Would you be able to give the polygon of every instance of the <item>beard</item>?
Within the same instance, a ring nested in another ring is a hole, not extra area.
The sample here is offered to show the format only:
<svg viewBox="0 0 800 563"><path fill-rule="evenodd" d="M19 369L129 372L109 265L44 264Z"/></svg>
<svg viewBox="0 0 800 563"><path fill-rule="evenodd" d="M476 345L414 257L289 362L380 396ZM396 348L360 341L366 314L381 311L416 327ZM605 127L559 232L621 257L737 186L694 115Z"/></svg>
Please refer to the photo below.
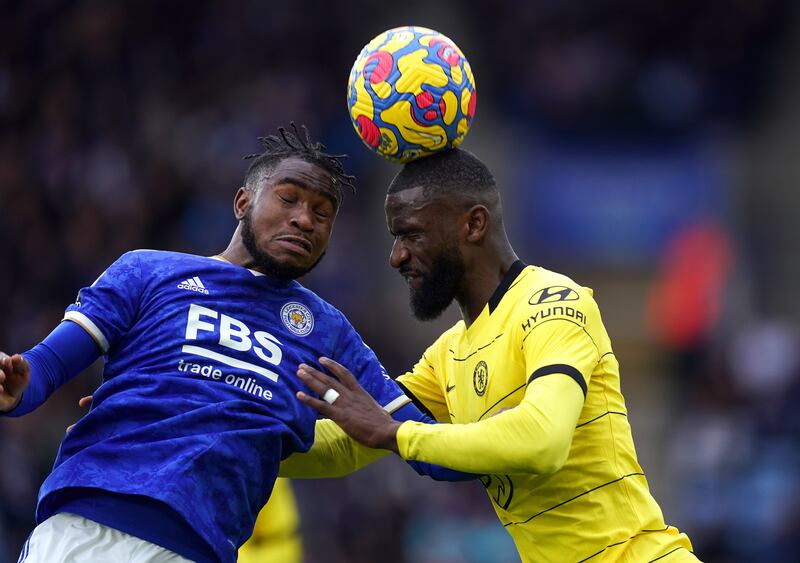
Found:
<svg viewBox="0 0 800 563"><path fill-rule="evenodd" d="M287 282L301 277L311 271L321 261L325 254L325 252L312 264L308 267L296 266L282 263L276 260L267 253L258 248L252 226L252 219L251 208L245 215L242 220L242 241L245 247L255 262L255 269L270 276L279 280Z"/></svg>
<svg viewBox="0 0 800 563"><path fill-rule="evenodd" d="M422 275L422 282L419 289L410 289L410 303L413 315L419 320L423 321L432 320L440 316L448 307L462 288L466 272L466 268L463 257L457 246L445 250L434 260L431 270L426 274Z"/></svg>

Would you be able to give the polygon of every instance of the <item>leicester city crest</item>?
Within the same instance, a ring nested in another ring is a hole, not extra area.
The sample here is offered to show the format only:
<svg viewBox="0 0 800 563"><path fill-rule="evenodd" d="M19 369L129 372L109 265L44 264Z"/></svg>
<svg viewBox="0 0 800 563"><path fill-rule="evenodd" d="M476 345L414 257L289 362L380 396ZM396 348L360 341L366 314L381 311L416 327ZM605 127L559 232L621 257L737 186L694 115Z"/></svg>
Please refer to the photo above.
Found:
<svg viewBox="0 0 800 563"><path fill-rule="evenodd" d="M289 302L282 307L280 312L281 318L284 324L289 331L298 336L306 336L313 330L314 324L314 319L310 310L305 306L297 302Z"/></svg>

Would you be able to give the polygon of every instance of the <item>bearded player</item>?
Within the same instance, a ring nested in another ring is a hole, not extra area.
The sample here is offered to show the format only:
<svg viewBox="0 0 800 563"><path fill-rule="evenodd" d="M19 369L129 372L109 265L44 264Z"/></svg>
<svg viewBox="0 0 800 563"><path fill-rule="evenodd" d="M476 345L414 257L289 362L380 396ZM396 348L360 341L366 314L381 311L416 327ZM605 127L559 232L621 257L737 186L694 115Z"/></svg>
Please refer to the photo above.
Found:
<svg viewBox="0 0 800 563"><path fill-rule="evenodd" d="M397 378L409 398L442 424L400 423L388 416L358 385L345 364L322 358L321 363L336 379L307 364L299 367L298 376L319 394L334 389L341 396L332 406L300 391L298 398L334 421L359 442L371 447L393 450L408 460L421 460L480 475L499 518L513 538L523 562L648 561L679 562L697 561L688 537L666 523L637 460L620 385L619 367L591 290L558 273L520 262L509 242L504 228L500 197L492 174L475 155L456 149L408 163L391 183L386 200L387 222L394 241L389 261L409 283L413 313L420 321L435 318L455 299L463 318L431 345L411 371ZM307 456L326 455L329 449L320 442Z"/></svg>

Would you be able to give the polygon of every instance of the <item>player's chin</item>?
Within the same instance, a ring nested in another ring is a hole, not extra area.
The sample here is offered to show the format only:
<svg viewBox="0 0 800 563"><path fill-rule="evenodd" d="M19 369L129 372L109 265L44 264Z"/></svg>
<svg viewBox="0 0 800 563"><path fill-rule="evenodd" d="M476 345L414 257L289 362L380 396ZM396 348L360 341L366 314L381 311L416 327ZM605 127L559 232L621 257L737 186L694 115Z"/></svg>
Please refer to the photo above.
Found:
<svg viewBox="0 0 800 563"><path fill-rule="evenodd" d="M277 262L284 268L299 272L305 273L313 269L320 260L323 253L313 254L286 252L275 256Z"/></svg>

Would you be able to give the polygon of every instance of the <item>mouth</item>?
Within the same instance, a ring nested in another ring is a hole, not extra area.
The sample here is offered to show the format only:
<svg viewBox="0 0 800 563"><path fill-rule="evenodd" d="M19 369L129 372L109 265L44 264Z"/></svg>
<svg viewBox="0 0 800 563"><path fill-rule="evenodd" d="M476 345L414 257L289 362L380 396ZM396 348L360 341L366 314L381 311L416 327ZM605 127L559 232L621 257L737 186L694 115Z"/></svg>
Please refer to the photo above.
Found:
<svg viewBox="0 0 800 563"><path fill-rule="evenodd" d="M423 277L421 273L416 271L408 270L403 270L405 271L400 271L400 275L404 278L407 284L413 289L419 289L422 284Z"/></svg>
<svg viewBox="0 0 800 563"><path fill-rule="evenodd" d="M313 248L313 244L307 239L303 237L290 235L283 235L276 238L276 241L282 246L293 253L307 256L311 255Z"/></svg>

